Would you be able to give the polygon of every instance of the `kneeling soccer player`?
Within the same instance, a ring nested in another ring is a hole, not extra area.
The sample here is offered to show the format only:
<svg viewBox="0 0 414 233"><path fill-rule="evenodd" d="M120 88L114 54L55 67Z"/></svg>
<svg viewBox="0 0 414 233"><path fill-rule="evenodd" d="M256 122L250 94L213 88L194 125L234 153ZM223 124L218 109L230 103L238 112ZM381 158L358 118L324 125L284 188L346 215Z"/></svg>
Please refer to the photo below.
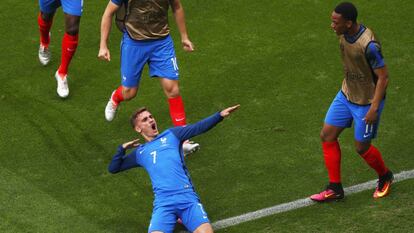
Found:
<svg viewBox="0 0 414 233"><path fill-rule="evenodd" d="M239 104L225 109L196 123L185 126L174 127L166 130L160 134L155 120L151 113L145 108L140 108L132 115L131 120L132 127L145 139L146 144L139 144L137 139L120 145L108 168L109 172L115 173L136 167L144 167L149 174L152 184L155 198L153 212L148 231L153 233L158 232L168 233L173 231L178 218L180 218L184 226L192 232L199 233L211 233L213 230L206 213L194 189L184 161L184 155L182 151L182 143L190 138L203 133L209 130L235 110L239 108ZM125 150L137 147L129 154L125 156Z"/></svg>

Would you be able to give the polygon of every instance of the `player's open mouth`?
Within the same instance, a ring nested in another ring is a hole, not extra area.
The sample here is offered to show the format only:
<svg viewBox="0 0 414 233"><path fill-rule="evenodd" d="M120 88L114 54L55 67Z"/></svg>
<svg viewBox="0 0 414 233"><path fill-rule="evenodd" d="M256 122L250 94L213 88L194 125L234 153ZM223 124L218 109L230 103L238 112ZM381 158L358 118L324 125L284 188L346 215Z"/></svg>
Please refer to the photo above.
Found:
<svg viewBox="0 0 414 233"><path fill-rule="evenodd" d="M156 128L156 123L153 123L151 126L152 129L155 130L156 130L157 126Z"/></svg>

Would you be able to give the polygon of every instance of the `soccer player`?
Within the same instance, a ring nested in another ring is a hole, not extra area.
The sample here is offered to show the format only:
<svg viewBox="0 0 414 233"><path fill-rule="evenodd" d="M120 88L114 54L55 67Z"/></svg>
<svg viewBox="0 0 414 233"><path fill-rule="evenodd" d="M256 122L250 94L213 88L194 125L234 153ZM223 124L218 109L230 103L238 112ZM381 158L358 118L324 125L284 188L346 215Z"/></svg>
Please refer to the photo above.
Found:
<svg viewBox="0 0 414 233"><path fill-rule="evenodd" d="M158 1L152 0L147 1L131 0L110 0L103 15L101 25L101 39L100 48L98 56L100 59L110 61L110 53L107 44L113 16L121 6L126 8L127 15L124 23L125 27L121 47L121 85L112 93L105 110L105 116L108 121L112 121L115 116L118 105L125 100L129 100L135 97L137 93L143 67L148 62L150 77L159 77L160 82L169 102L171 118L175 126L181 126L186 124L186 119L183 102L180 95L178 80L179 76L177 63L172 39L169 34L168 17L168 10L171 5L181 36L182 45L185 51L193 51L194 47L187 34L184 15L184 11L179 0L175 0L171 1L167 0Z"/></svg>
<svg viewBox="0 0 414 233"><path fill-rule="evenodd" d="M79 24L83 9L83 0L39 0L40 10L38 17L38 22L40 34L40 43L38 55L40 63L43 65L48 65L51 59L51 54L49 49L50 37L50 29L52 25L54 15L58 7L62 6L65 20L65 31L62 42L61 62L59 67L55 74L55 78L57 82L57 93L62 98L66 98L69 94L69 89L67 81L68 67L76 51L78 43Z"/></svg>
<svg viewBox="0 0 414 233"><path fill-rule="evenodd" d="M390 192L390 188L393 178L393 174L384 163L380 151L370 143L376 136L381 113L384 107L385 95L388 82L388 72L381 53L381 47L373 32L368 28L357 22L357 9L352 3L344 2L336 6L331 16L331 26L339 37L342 58L345 77L342 83L342 87L334 99L327 113L321 133L322 145L325 163L329 177L329 184L325 190L310 197L314 201L322 202L344 198L344 191L341 182L340 164L341 160L341 152L338 137L344 129L350 127L353 121L356 151L378 175L379 179L373 197L378 198L384 197Z"/></svg>
<svg viewBox="0 0 414 233"><path fill-rule="evenodd" d="M143 167L149 174L152 184L155 198L153 212L148 232L172 232L179 217L184 226L192 232L201 233L208 233L213 232L212 228L206 213L195 191L186 166L181 148L182 143L192 137L203 133L211 129L231 113L239 108L238 104L216 113L211 116L196 123L185 126L174 127L159 133L155 119L149 111L145 108L138 109L131 117L131 123L134 130L140 134L145 139L146 143L139 145L138 140L133 140L120 145L108 168L110 173L115 173L136 167ZM125 150L138 147L126 156Z"/></svg>
<svg viewBox="0 0 414 233"><path fill-rule="evenodd" d="M168 100L170 115L174 126L182 126L186 124L186 115L184 109L184 104L179 91L179 72L173 42L169 34L168 15L168 10L171 5L181 37L181 42L184 50L190 52L194 50L194 47L188 36L186 28L184 13L180 0L161 0L157 1L153 0L144 1L134 0L110 0L103 15L101 25L101 35L100 48L98 57L103 60L110 61L110 53L107 44L114 14L123 11L127 13L122 20L123 34L121 45L121 84L117 89L113 91L105 109L105 117L107 121L112 121L114 118L119 105L122 101L131 99L135 97L137 93L143 67L148 64L150 77L158 77L161 85ZM200 144L189 141L183 144L185 155L189 154L199 149Z"/></svg>

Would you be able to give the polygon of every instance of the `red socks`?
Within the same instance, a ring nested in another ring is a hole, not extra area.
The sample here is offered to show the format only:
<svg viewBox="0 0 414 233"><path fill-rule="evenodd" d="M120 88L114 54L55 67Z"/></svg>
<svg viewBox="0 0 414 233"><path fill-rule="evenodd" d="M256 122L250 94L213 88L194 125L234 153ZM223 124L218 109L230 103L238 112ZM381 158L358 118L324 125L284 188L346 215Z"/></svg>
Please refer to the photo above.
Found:
<svg viewBox="0 0 414 233"><path fill-rule="evenodd" d="M38 23L40 35L40 42L42 46L47 47L49 46L50 40L49 32L53 22L52 20L50 21L44 21L41 16L41 13L39 13L38 18Z"/></svg>
<svg viewBox="0 0 414 233"><path fill-rule="evenodd" d="M63 76L67 74L68 72L68 67L71 60L76 50L78 43L78 34L74 36L65 33L63 37L62 44L62 48L61 63L58 70L58 73Z"/></svg>
<svg viewBox="0 0 414 233"><path fill-rule="evenodd" d="M339 144L337 141L332 142L322 142L322 145L325 162L326 167L328 171L329 179L330 183L341 183L340 169L341 161L341 152ZM385 165L380 152L379 153L378 149L371 145L369 149L361 156L366 162L369 166L375 170L379 176L383 176L388 172L388 168Z"/></svg>
<svg viewBox="0 0 414 233"><path fill-rule="evenodd" d="M170 115L174 126L182 126L186 125L186 117L184 109L184 105L181 96L177 96L179 97L170 98L168 99L169 105ZM111 96L111 101L112 99L113 104L117 105L124 100L122 93L123 86L119 86L113 93Z"/></svg>
<svg viewBox="0 0 414 233"><path fill-rule="evenodd" d="M333 141L335 142L322 142L322 146L324 157L326 167L328 171L329 179L330 183L341 183L340 167L341 165L341 152L340 147L338 141Z"/></svg>
<svg viewBox="0 0 414 233"><path fill-rule="evenodd" d="M113 93L111 97L112 102L116 105L117 105L124 100L122 93L122 88L123 90L122 86L119 86Z"/></svg>
<svg viewBox="0 0 414 233"><path fill-rule="evenodd" d="M170 115L174 126L182 126L186 125L186 117L184 109L184 105L181 96L176 96L178 97L170 98L168 99L169 105Z"/></svg>
<svg viewBox="0 0 414 233"><path fill-rule="evenodd" d="M361 156L366 162L369 166L375 170L379 176L382 176L386 174L388 170L385 165L383 160L381 154L378 149L371 145L369 149L362 155Z"/></svg>
<svg viewBox="0 0 414 233"><path fill-rule="evenodd" d="M62 44L62 48L61 63L59 67L58 72L61 76L65 76L68 72L68 67L71 60L76 50L78 43L78 35L73 36L66 33L65 33L63 37ZM47 47L49 46L50 40L49 32L53 21L44 21L41 16L40 12L38 16L38 21L40 36L40 42L42 46Z"/></svg>

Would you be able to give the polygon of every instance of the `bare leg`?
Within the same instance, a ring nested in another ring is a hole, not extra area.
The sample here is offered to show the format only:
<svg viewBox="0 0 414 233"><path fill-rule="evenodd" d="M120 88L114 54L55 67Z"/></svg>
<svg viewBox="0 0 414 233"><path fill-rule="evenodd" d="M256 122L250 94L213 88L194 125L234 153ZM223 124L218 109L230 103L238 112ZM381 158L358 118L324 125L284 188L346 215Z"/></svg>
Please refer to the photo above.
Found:
<svg viewBox="0 0 414 233"><path fill-rule="evenodd" d="M196 233L212 233L214 232L211 224L209 223L205 223L201 225L193 232Z"/></svg>

